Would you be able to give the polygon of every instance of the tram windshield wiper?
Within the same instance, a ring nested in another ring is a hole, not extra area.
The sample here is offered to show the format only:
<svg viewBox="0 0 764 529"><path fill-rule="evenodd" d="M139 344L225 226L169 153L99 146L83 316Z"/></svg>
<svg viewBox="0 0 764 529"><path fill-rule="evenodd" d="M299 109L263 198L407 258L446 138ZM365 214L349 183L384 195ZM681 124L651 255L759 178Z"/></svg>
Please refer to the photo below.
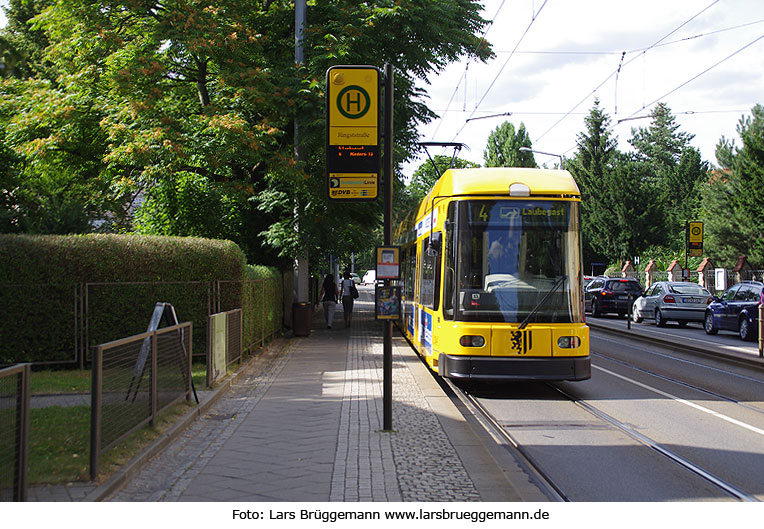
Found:
<svg viewBox="0 0 764 529"><path fill-rule="evenodd" d="M519 326L518 329L522 330L527 326L531 319L539 310L543 306L547 303L547 302L560 286L564 284L566 276L560 276L555 282L550 290L546 294L534 307Z"/></svg>

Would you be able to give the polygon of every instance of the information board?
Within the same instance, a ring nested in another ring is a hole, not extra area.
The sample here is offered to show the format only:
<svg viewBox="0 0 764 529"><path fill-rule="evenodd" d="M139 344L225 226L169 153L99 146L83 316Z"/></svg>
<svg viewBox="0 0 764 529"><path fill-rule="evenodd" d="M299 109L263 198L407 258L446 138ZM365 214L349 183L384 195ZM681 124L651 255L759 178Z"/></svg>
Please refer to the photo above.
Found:
<svg viewBox="0 0 764 529"><path fill-rule="evenodd" d="M396 280L400 278L400 247L396 246L388 247L376 247L376 280L387 279Z"/></svg>
<svg viewBox="0 0 764 529"><path fill-rule="evenodd" d="M327 70L326 106L327 110L327 142L326 149L327 171L327 192L330 200L351 201L374 201L379 195L380 150L379 131L379 112L380 74L377 68L370 66L335 66Z"/></svg>

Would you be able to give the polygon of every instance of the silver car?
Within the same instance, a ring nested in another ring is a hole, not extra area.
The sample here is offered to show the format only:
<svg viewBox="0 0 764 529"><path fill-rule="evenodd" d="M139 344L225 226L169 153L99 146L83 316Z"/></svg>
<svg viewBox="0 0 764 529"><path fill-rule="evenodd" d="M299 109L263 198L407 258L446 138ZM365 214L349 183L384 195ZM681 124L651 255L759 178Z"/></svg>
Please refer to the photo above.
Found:
<svg viewBox="0 0 764 529"><path fill-rule="evenodd" d="M712 296L708 290L694 283L682 282L657 282L647 289L645 293L634 302L632 309L632 317L634 322L638 323L646 319L654 319L657 326L662 327L669 321L677 321L681 327L692 321L703 322L706 308L712 300Z"/></svg>

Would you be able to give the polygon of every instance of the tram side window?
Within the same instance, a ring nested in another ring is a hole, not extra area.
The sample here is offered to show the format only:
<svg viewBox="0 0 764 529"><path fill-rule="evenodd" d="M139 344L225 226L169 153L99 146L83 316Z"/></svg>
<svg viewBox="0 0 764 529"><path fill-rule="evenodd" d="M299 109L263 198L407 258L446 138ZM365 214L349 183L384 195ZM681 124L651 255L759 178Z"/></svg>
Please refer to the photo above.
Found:
<svg viewBox="0 0 764 529"><path fill-rule="evenodd" d="M454 320L454 305L455 293L456 271L454 236L456 202L452 202L449 206L445 232L444 237L445 241L443 255L445 265L444 276L443 296L444 316L446 320Z"/></svg>
<svg viewBox="0 0 764 529"><path fill-rule="evenodd" d="M428 238L423 241L422 246L421 291L421 304L434 310L439 309L440 285L440 252L431 256L429 251L430 241Z"/></svg>
<svg viewBox="0 0 764 529"><path fill-rule="evenodd" d="M403 293L407 300L413 300L414 294L414 274L416 254L414 246L409 248L404 249L402 258L403 268Z"/></svg>

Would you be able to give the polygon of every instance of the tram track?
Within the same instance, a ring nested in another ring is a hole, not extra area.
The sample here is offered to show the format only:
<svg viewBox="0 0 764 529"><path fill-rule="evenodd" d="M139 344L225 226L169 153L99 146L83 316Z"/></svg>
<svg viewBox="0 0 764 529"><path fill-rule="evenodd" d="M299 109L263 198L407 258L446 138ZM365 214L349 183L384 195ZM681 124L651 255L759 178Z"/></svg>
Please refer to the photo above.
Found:
<svg viewBox="0 0 764 529"><path fill-rule="evenodd" d="M485 429L498 445L503 447L511 453L528 474L531 479L541 488L550 500L560 502L569 502L570 500L564 492L524 448L512 436L480 402L477 398L456 385L451 379L443 378L433 374L437 381L451 397L457 399L480 425Z"/></svg>
<svg viewBox="0 0 764 529"><path fill-rule="evenodd" d="M546 386L604 424L621 432L640 444L649 448L661 456L707 482L730 497L742 502L759 502L756 497L743 491L695 463L667 448L655 440L643 434L588 402L573 395L553 383L545 383ZM567 502L571 501L567 492L557 483L551 475L512 435L481 403L479 398L447 379L442 379L453 395L458 398L481 425L486 429L496 442L510 450L525 468L531 477L547 491L547 495L553 500ZM732 399L726 399L731 402L737 402Z"/></svg>
<svg viewBox="0 0 764 529"><path fill-rule="evenodd" d="M656 441L644 435L589 403L574 396L553 384L546 384L551 388L587 412L619 430L631 438L648 447L692 473L700 477L731 496L741 501L748 502L758 502L759 500L700 467L687 459L664 447Z"/></svg>
<svg viewBox="0 0 764 529"><path fill-rule="evenodd" d="M764 410L744 403L737 399L681 380L657 372L625 361L605 354L592 352L590 356L604 359L622 366L659 379L674 384L690 389L721 400L735 404L753 412L764 415ZM718 372L721 372L728 376L739 378L764 385L764 381L750 377L746 377L737 373L698 363L694 365ZM672 358L674 360L684 362L684 360Z"/></svg>
<svg viewBox="0 0 764 529"><path fill-rule="evenodd" d="M565 502L580 501L607 501L611 494L590 485L582 490L564 473L576 471L557 466L559 461L549 460L544 450L544 437L550 439L561 431L613 432L605 435L619 435L646 449L655 462L665 460L663 476L684 476L690 490L698 490L699 483L705 483L706 490L695 496L682 496L682 488L676 489L676 498L713 498L744 502L761 502L756 488L744 483L736 483L739 479L720 468L717 462L701 458L691 450L686 453L660 437L645 435L644 430L629 422L629 418L614 416L611 409L577 393L577 384L549 382L537 385L550 395L558 395L560 406L567 405L579 410L579 418L534 421L527 416L516 421L505 414L495 415L490 412L501 412L496 403L505 398L503 385L467 385L431 374L454 401L473 427L480 428L496 443L496 449L501 453L510 455L528 476L530 481L537 485L551 501ZM703 399L754 412L755 416L764 415L764 410L734 397L735 391L726 392L723 387L704 386L703 380L682 380L678 373L688 369L709 369L709 378L732 377L731 389L742 383L753 384L764 384L756 372L762 365L746 365L755 369L748 374L739 370L741 364L732 359L727 370L717 362L706 362L701 358L676 356L657 350L644 348L659 361L680 361L680 367L665 374L657 364L634 362L592 350L591 355L600 365L592 364L592 369L665 397L665 402L675 402L696 413L700 412L760 436L764 436L764 428L758 428L758 419L740 420L735 413L721 412L697 402L698 398L681 398L682 393L670 390L672 386L695 392ZM652 385L635 378L613 371L618 366L660 382ZM516 391L517 386L509 385L506 394L510 401L526 398ZM549 435L535 434L543 442L529 441L528 432L538 431L548 427ZM588 450L595 450L604 433L597 433ZM635 490L635 501L645 497L644 490ZM574 453L581 440L580 435L568 451ZM529 398L533 399L533 386L528 386ZM631 502L631 495L615 495ZM583 415L593 418L590 423L580 419ZM604 447L612 453L615 443ZM630 346L642 350L641 346L632 342ZM613 366L602 366L603 362L612 362ZM556 400L542 395L541 400ZM606 341L622 341L606 337ZM650 481L641 480L642 486ZM700 447L704 444L690 445Z"/></svg>

